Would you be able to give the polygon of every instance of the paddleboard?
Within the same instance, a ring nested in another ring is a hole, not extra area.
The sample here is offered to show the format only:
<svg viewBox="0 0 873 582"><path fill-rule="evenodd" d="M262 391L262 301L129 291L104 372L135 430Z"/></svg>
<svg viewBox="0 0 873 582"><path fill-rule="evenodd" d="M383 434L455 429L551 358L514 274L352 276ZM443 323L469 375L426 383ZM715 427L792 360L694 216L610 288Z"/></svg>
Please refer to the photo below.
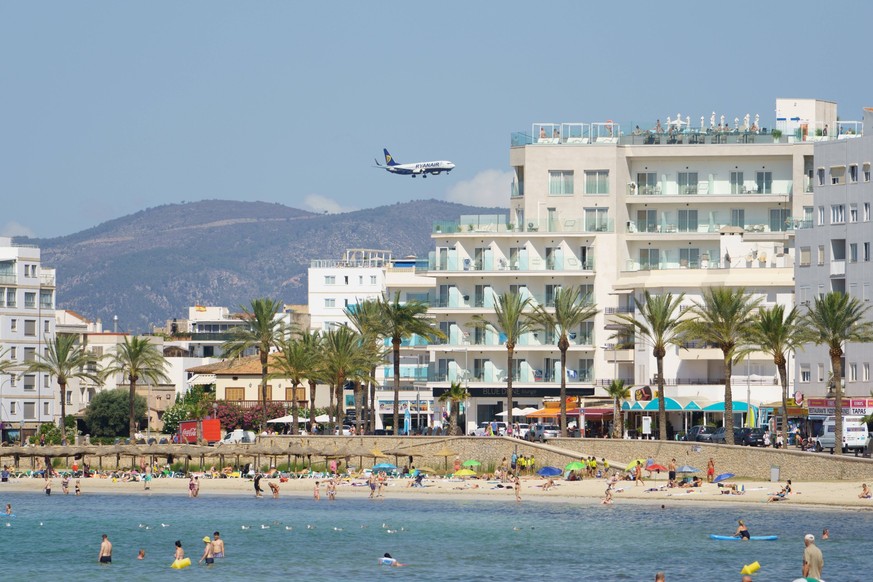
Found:
<svg viewBox="0 0 873 582"><path fill-rule="evenodd" d="M724 541L739 541L743 538L736 536L720 535L714 534L710 534L709 538L713 540ZM778 539L778 535L770 535L766 536L750 536L751 541L774 541Z"/></svg>

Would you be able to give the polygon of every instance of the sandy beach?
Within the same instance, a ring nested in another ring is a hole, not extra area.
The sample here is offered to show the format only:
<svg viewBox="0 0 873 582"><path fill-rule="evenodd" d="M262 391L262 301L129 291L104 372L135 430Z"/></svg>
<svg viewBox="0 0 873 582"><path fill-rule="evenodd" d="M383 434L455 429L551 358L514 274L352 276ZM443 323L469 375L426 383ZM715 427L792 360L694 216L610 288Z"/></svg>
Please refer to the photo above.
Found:
<svg viewBox="0 0 873 582"><path fill-rule="evenodd" d="M780 502L767 503L768 498L785 484L737 479L730 481L746 488L743 495L724 495L725 488L706 483L695 489L666 488L666 475L645 480L645 486L628 481L618 481L613 501L617 506L625 502L661 504L696 503L721 504L762 504L774 507L801 506L873 510L873 499L860 499L861 482L792 482L793 492ZM423 487L410 487L411 479L389 479L383 491L384 498L432 496L451 498L505 500L515 502L511 484L500 487L497 480L427 478ZM543 491L542 486L547 480L537 477L524 477L522 481L522 501L582 501L593 504L603 498L607 482L603 479L588 479L573 482L558 480L550 491ZM125 482L104 478L80 479L83 496L93 493L136 496L149 495L188 495L188 480L179 478L153 479L147 492L142 482ZM201 478L200 499L225 495L254 496L252 479L238 478L216 479ZM283 482L265 477L261 482L265 497L270 497L269 482L279 484L281 496L311 496L317 478L293 478ZM5 492L31 492L42 496L45 482L40 478L19 478L0 485L0 496ZM344 479L338 489L338 499L346 496L365 497L370 493L363 479ZM52 488L52 495L62 495L61 480L55 477ZM322 501L326 498L323 478L322 483Z"/></svg>

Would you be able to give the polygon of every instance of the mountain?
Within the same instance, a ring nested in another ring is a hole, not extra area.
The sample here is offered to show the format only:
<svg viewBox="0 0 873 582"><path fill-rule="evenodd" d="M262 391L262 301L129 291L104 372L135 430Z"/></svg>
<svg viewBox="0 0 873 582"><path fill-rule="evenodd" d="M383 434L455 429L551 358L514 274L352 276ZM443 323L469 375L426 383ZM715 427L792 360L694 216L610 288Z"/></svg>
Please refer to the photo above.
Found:
<svg viewBox="0 0 873 582"><path fill-rule="evenodd" d="M434 200L421 200L338 214L317 214L272 203L207 200L198 202L166 205L144 210L68 236L26 241L41 246L43 265L57 268L57 307L74 310L91 319L101 318L107 325L117 314L120 330L142 332L171 318L187 316L187 307L198 304L225 306L235 309L257 297L271 297L287 303L307 303L307 269L312 259L339 259L347 248L390 249L396 258L408 255L426 256L433 246L430 236L433 221L456 220L462 214L506 213L506 209L482 208Z"/></svg>

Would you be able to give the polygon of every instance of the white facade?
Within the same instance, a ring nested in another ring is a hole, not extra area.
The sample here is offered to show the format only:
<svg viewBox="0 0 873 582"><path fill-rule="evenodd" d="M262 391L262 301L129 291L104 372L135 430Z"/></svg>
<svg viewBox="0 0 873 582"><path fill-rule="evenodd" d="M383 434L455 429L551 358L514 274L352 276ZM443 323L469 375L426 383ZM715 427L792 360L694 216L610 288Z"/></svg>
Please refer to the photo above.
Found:
<svg viewBox="0 0 873 582"><path fill-rule="evenodd" d="M768 304L793 305L794 230L812 217L812 140L799 133L775 137L751 127L691 127L684 121L663 126L660 132L639 129L626 136L616 122L534 124L530 135L514 134L509 158L514 174L508 217L465 216L457 223L436 224L434 229L435 251L430 258L430 273L438 279L433 311L449 340L430 348L433 372L428 386L440 393L454 380L465 380L472 394L467 425L492 418L505 407L505 377L512 372L518 407L541 402L543 397L556 395L559 385L559 354L553 338L542 332L528 334L519 341L511 371L507 369L506 351L500 336L471 329L472 316L493 314L494 297L515 290L548 307L558 287L580 285L601 312L572 333L568 360L569 393L603 395L603 387L616 377L634 386L654 384L655 364L650 347L628 338L612 339L611 314L633 312L633 298L641 299L643 292L685 294L685 305L700 298L702 287L714 286L742 287ZM720 351L690 346L669 350L665 363L666 395L718 402L723 399L723 376ZM733 399L758 405L779 398L775 367L762 353L737 366ZM785 115L798 116L807 109L817 113L813 125L835 119L835 107L812 100L793 100Z"/></svg>
<svg viewBox="0 0 873 582"><path fill-rule="evenodd" d="M0 421L3 439L17 438L22 429L29 435L42 423L55 421L59 413L57 385L48 375L24 373L24 367L39 354L45 354L46 344L53 341L55 336L55 310L56 292L55 269L42 267L40 249L34 246L14 244L9 237L0 237L0 351L1 358L15 362L11 372L0 376Z"/></svg>

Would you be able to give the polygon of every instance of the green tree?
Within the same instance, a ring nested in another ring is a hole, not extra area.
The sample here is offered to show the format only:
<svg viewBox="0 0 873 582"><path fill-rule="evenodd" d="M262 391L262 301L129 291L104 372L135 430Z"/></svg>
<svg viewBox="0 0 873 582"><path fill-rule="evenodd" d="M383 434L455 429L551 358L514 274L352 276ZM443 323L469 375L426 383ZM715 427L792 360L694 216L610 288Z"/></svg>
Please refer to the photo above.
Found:
<svg viewBox="0 0 873 582"><path fill-rule="evenodd" d="M624 380L620 379L614 379L606 389L607 394L613 399L614 406L613 415L613 438L622 438L624 433L623 418L620 409L620 402L630 397L630 387L626 386Z"/></svg>
<svg viewBox="0 0 873 582"><path fill-rule="evenodd" d="M781 413L783 429L787 429L788 423L787 413L789 392L787 368L788 354L800 348L811 338L805 326L801 323L799 314L796 308L792 308L786 316L784 306L776 305L772 307L760 309L753 321L750 331L750 341L756 347L771 356L779 374L782 388L782 409Z"/></svg>
<svg viewBox="0 0 873 582"><path fill-rule="evenodd" d="M373 350L379 354L380 362L386 353L382 344L387 333L385 321L379 301L371 299L367 299L353 306L347 307L344 311L352 326L362 337L365 345L371 345ZM370 378L366 395L369 395L368 429L371 434L375 429L375 417L376 365L370 370ZM356 422L360 431L361 416L359 387L356 386L355 400L356 406Z"/></svg>
<svg viewBox="0 0 873 582"><path fill-rule="evenodd" d="M724 394L724 419L726 444L734 444L734 427L731 377L734 364L741 360L750 350L749 334L756 311L760 303L760 299L753 299L746 293L744 288L711 287L704 289L701 302L696 302L690 311L692 318L684 320L682 326L683 339L698 340L715 346L722 351L725 381Z"/></svg>
<svg viewBox="0 0 873 582"><path fill-rule="evenodd" d="M85 351L82 346L78 344L78 336L71 334L57 334L52 340L47 343L45 354L36 354L36 360L28 363L27 372L47 374L57 380L59 386L61 411L59 423L63 423L66 416L66 387L71 379L87 379L95 383L101 383L97 375L87 370L93 362L92 356ZM63 446L67 444L66 433L62 431L61 436Z"/></svg>
<svg viewBox="0 0 873 582"><path fill-rule="evenodd" d="M477 327L489 329L505 336L505 344L507 352L507 422L511 421L511 414L513 407L512 389L513 385L513 358L515 348L522 335L538 329L537 323L531 316L531 301L529 297L524 298L518 293L509 292L500 295L497 299L494 306L494 322L482 315L474 315L472 324Z"/></svg>
<svg viewBox="0 0 873 582"><path fill-rule="evenodd" d="M368 378L372 360L371 357L372 351L363 345L362 336L348 327L340 326L331 329L324 334L324 370L335 392L335 417L337 425L341 423L343 412L343 390L347 380L356 381Z"/></svg>
<svg viewBox="0 0 873 582"><path fill-rule="evenodd" d="M439 402L444 403L448 402L450 407L448 435L453 436L463 433L458 425L458 420L460 412L460 404L468 399L470 395L467 389L460 382L452 382L448 390L439 396Z"/></svg>
<svg viewBox="0 0 873 582"><path fill-rule="evenodd" d="M419 336L429 341L435 338L443 338L444 334L434 327L432 320L428 315L428 306L425 302L415 301L400 302L400 293L397 292L392 300L384 296L380 298L379 304L385 326L383 334L391 340L393 364L394 402L393 425L394 435L399 434L399 403L400 381L400 350L402 341L413 336Z"/></svg>
<svg viewBox="0 0 873 582"><path fill-rule="evenodd" d="M9 351L8 349L4 350L3 351L2 346L0 346L0 374L9 373L11 374L11 370L16 363L14 361L3 359Z"/></svg>
<svg viewBox="0 0 873 582"><path fill-rule="evenodd" d="M313 366L306 375L309 386L309 426L310 430L316 424L315 419L317 415L315 405L317 393L316 393L318 381L323 381L326 374L324 367L324 338L320 331L303 332L300 337L301 343L314 362Z"/></svg>
<svg viewBox="0 0 873 582"><path fill-rule="evenodd" d="M283 339L279 344L280 351L273 359L273 372L270 377L287 378L292 382L292 413L293 419L292 434L296 435L299 431L299 416L297 393L297 387L301 385L304 379L313 374L318 365L318 354L309 349L302 339L298 337Z"/></svg>
<svg viewBox="0 0 873 582"><path fill-rule="evenodd" d="M232 327L229 333L229 339L223 344L222 349L227 358L241 357L248 350L255 349L258 353L261 366L261 375L260 398L263 411L262 430L267 422L267 403L266 396L267 392L268 360L271 350L278 347L280 341L287 336L286 326L278 316L282 308L282 303L268 298L260 298L251 300L251 307L240 306L243 313L243 318L249 325Z"/></svg>
<svg viewBox="0 0 873 582"><path fill-rule="evenodd" d="M91 436L115 437L124 435L129 430L129 404L131 400L124 387L118 389L99 392L94 396L85 411L85 419ZM146 401L144 397L137 395L133 398L134 416L134 422L143 422L146 417Z"/></svg>
<svg viewBox="0 0 873 582"><path fill-rule="evenodd" d="M555 295L554 307L550 308L542 305L537 305L530 319L550 331L555 331L558 335L557 346L560 352L560 400L560 424L562 437L567 437L567 403L566 370L567 352L570 346L569 335L570 331L593 317L598 313L598 309L590 300L589 296L582 296L580 288L575 286L559 289ZM511 417L506 420L511 423Z"/></svg>
<svg viewBox="0 0 873 582"><path fill-rule="evenodd" d="M617 339L621 335L632 336L647 343L652 349L652 355L656 358L657 368L658 410L659 436L660 440L667 440L667 425L666 418L663 368L667 345L681 345L681 333L683 311L681 304L684 298L684 293L674 297L671 292L663 295L652 295L646 289L643 303L634 298L636 314L616 314L615 318L620 328L613 338Z"/></svg>
<svg viewBox="0 0 873 582"><path fill-rule="evenodd" d="M135 439L137 420L135 409L137 383L141 380L154 384L171 381L165 372L167 364L165 359L156 346L145 337L125 337L123 343L117 345L115 351L104 356L107 360L107 364L101 372L103 379L115 374L120 374L129 385L129 435L131 439Z"/></svg>
<svg viewBox="0 0 873 582"><path fill-rule="evenodd" d="M842 376L842 360L845 343L866 343L873 342L873 323L866 320L869 307L856 298L840 292L831 292L822 297L816 297L814 303L801 319L801 324L811 334L810 339L815 345L823 345L827 347L832 366L835 400L835 428L836 442L839 444L843 431L842 399L843 395Z"/></svg>

